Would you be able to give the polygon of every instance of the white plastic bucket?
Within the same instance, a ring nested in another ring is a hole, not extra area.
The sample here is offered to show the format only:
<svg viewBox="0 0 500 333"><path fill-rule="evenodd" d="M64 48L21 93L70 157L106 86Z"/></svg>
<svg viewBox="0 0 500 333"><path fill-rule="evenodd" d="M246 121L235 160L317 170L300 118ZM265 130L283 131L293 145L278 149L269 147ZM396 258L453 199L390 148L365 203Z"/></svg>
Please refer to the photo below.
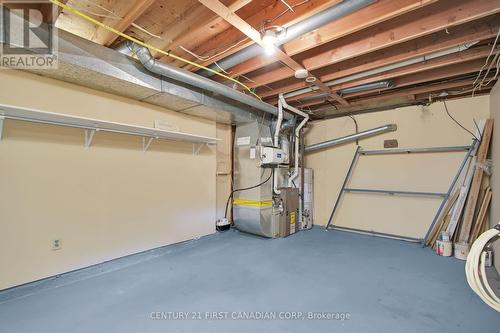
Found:
<svg viewBox="0 0 500 333"><path fill-rule="evenodd" d="M470 250L470 245L469 243L459 242L458 243L454 243L454 254L455 258L462 260L466 260Z"/></svg>

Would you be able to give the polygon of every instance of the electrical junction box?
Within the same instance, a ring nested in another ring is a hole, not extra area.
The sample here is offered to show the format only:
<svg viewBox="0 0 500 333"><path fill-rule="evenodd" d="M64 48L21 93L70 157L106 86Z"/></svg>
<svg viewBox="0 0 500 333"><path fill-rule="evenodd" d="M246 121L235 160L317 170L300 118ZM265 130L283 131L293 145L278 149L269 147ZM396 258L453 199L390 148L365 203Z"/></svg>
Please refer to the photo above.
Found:
<svg viewBox="0 0 500 333"><path fill-rule="evenodd" d="M285 152L282 150L277 148L271 147L262 147L261 150L261 164L264 165L276 165L285 163L286 157Z"/></svg>

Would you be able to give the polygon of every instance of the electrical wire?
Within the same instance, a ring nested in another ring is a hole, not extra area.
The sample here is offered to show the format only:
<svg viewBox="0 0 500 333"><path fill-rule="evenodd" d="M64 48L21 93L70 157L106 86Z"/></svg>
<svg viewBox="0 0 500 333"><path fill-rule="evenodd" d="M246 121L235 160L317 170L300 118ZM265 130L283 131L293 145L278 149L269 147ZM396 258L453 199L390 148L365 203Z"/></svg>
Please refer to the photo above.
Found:
<svg viewBox="0 0 500 333"><path fill-rule="evenodd" d="M74 8L82 12L98 17L111 19L118 20L122 20L123 18L114 12L110 10L91 1L83 0L86 2L97 7L98 8L107 12L112 15L108 15L95 12L88 9L79 7L72 4L73 8ZM163 40L163 38L162 37L151 32L146 29L135 23L131 23L131 27L132 26L151 36L152 37L157 38Z"/></svg>
<svg viewBox="0 0 500 333"><path fill-rule="evenodd" d="M73 7L74 8L78 10L86 13L90 15L98 17L111 19L118 20L122 19L122 18L115 14L114 15L110 15L98 13L91 10L87 9L72 5Z"/></svg>
<svg viewBox="0 0 500 333"><path fill-rule="evenodd" d="M241 74L237 77L241 77L248 81L252 83L256 82L255 81L246 76L242 74Z"/></svg>
<svg viewBox="0 0 500 333"><path fill-rule="evenodd" d="M260 100L261 100L260 96L254 92L246 85L233 78L216 71L212 69L181 57L169 52L163 50L141 41L133 37L115 29L95 19L72 7L57 0L50 0L50 2L92 23L118 35L128 40L146 48L172 58L194 66L198 68L203 69L233 82L241 86L251 94Z"/></svg>
<svg viewBox="0 0 500 333"><path fill-rule="evenodd" d="M328 99L324 100L329 104L334 107L336 111L338 111L338 107L330 100Z"/></svg>
<svg viewBox="0 0 500 333"><path fill-rule="evenodd" d="M497 69L496 71L496 75L491 79L488 81L490 82L495 79L498 75L498 60L500 59L500 51L496 53L493 59L484 75L482 81L477 84L477 88L479 88L479 89L486 85L486 83L484 82L492 69L495 68Z"/></svg>
<svg viewBox="0 0 500 333"><path fill-rule="evenodd" d="M271 23L280 18L290 11L290 9L288 6L287 9L276 16L274 18L263 21L266 23ZM301 2L290 6L292 8L292 12L296 7L298 7L307 3L311 1L309 0L305 0ZM265 28L265 25L264 26Z"/></svg>
<svg viewBox="0 0 500 333"><path fill-rule="evenodd" d="M451 115L449 111L445 100L443 100L443 105L444 103L445 110L448 116L459 126L464 130L470 134L479 142L481 142L481 139L479 138L474 134L466 128L460 123Z"/></svg>
<svg viewBox="0 0 500 333"><path fill-rule="evenodd" d="M233 197L234 193L242 191L244 191L260 187L261 186L268 182L270 180L274 173L274 170L270 169L272 171L271 172L268 178L262 182L256 185L250 187L233 190L231 192L227 200L225 210L225 217L227 220L227 216L229 204L231 200Z"/></svg>
<svg viewBox="0 0 500 333"><path fill-rule="evenodd" d="M221 67L217 62L214 62L215 65L225 74L230 75L231 73L232 72L228 72Z"/></svg>
<svg viewBox="0 0 500 333"><path fill-rule="evenodd" d="M179 44L179 48L186 52L197 59L201 61L209 61L225 53L238 46L244 42L245 42L250 38L245 38L231 45L222 51L221 51L210 56L205 56L199 55ZM210 51L217 50L215 49L214 49Z"/></svg>
<svg viewBox="0 0 500 333"><path fill-rule="evenodd" d="M472 92L472 96L474 96L475 91L482 88L483 84L491 69L493 64L496 62L497 72L495 78L495 80L498 75L498 67L499 63L498 62L499 52L496 53L492 61L489 66L488 65L489 61L490 57L492 56L493 52L497 46L497 43L499 39L500 35L500 28L499 28L494 41L490 52L485 62L485 63L481 68L475 80L472 85L473 87ZM487 66L488 66L488 69L482 79L481 82L477 83L483 71Z"/></svg>
<svg viewBox="0 0 500 333"><path fill-rule="evenodd" d="M475 118L473 118L473 122L477 131L477 134L478 132L480 136L482 139L483 134L480 129L478 124Z"/></svg>
<svg viewBox="0 0 500 333"><path fill-rule="evenodd" d="M487 58L485 63L480 70L475 81L473 82L473 86L475 86L480 77L482 72L486 67L493 52L496 46L498 40L500 36L500 28L499 28L490 52Z"/></svg>
<svg viewBox="0 0 500 333"><path fill-rule="evenodd" d="M493 58L493 59L488 67L488 68L484 75L482 80L474 87L474 90L479 89L480 89L485 85L484 82L492 69L494 64L496 64L500 54L500 52L497 52Z"/></svg>
<svg viewBox="0 0 500 333"><path fill-rule="evenodd" d="M452 95L450 96L462 95L473 91L473 87L469 88L462 88L459 90L446 90L446 92L447 96ZM452 83L457 82L463 80L473 79L477 76L475 75L469 75L465 76L453 79L443 80L438 83ZM429 96L429 102L432 102L433 99L436 98L442 97L440 93L430 93ZM484 85L489 85L490 81L488 83Z"/></svg>
<svg viewBox="0 0 500 333"><path fill-rule="evenodd" d="M500 70L500 57L497 53L497 55L496 72L494 76L483 85L489 85L492 81L496 80L499 74Z"/></svg>
<svg viewBox="0 0 500 333"><path fill-rule="evenodd" d="M80 0L94 6L111 14L116 16L118 15L111 10L93 1L89 0ZM74 6L73 3L72 6Z"/></svg>
<svg viewBox="0 0 500 333"><path fill-rule="evenodd" d="M290 11L294 12L294 10L292 6L288 4L285 0L280 0Z"/></svg>
<svg viewBox="0 0 500 333"><path fill-rule="evenodd" d="M140 26L135 23L131 23L131 26L136 28L137 29L138 29L152 37L162 40L164 40L164 38L159 35L157 35Z"/></svg>

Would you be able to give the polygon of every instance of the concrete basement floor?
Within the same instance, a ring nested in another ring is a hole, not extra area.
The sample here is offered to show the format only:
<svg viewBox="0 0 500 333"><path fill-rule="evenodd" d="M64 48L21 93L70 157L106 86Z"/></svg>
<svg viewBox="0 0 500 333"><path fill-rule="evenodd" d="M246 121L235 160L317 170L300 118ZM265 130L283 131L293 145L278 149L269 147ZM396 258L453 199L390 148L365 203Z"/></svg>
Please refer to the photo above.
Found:
<svg viewBox="0 0 500 333"><path fill-rule="evenodd" d="M344 332L479 332L496 331L500 325L500 315L488 307L469 289L464 276L464 263L455 259L440 257L416 244L315 228L284 239L271 240L254 237L233 230L204 238L147 252L0 293L0 331L6 332L223 332L331 332L340 329ZM338 312L350 314L349 320L279 320L279 316L289 316L293 312ZM277 320L205 320L205 312L228 311L228 318L238 315L232 312L245 312L257 315L268 312L277 316ZM168 312L200 312L201 320L150 319L152 314L168 317Z"/></svg>

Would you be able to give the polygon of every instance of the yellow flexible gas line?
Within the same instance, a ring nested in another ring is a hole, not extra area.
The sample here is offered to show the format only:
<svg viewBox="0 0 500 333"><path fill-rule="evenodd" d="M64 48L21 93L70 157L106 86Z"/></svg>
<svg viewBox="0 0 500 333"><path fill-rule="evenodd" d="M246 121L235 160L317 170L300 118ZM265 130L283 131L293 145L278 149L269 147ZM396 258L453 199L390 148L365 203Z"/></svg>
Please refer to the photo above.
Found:
<svg viewBox="0 0 500 333"><path fill-rule="evenodd" d="M53 4L65 9L86 20L109 31L137 44L147 48L152 51L155 51L164 55L183 62L194 66L198 68L206 70L231 81L241 86L251 93L254 96L259 99L262 99L258 95L251 90L248 86L235 79L202 65L196 63L171 53L172 52L167 52L158 48L143 42L135 38L113 28L98 21L76 9L68 5L56 0L50 0Z"/></svg>

